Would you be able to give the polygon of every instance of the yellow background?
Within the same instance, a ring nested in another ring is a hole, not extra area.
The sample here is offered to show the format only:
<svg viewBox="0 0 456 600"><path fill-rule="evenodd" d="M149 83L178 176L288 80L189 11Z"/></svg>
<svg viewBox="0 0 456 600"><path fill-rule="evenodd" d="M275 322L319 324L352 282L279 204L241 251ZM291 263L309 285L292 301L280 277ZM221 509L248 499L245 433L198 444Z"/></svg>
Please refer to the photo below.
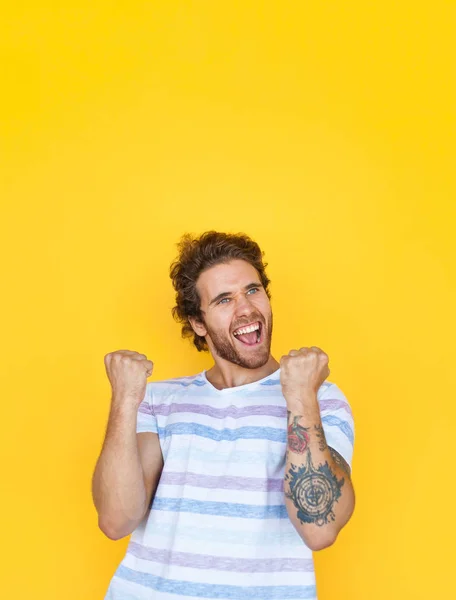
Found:
<svg viewBox="0 0 456 600"><path fill-rule="evenodd" d="M454 598L455 520L454 442L456 411L454 365L456 287L455 266L455 2L239 1L42 1L9 2L1 17L1 275L2 505L1 596L7 600L97 600L103 598L108 582L124 553L127 541L111 542L99 532L90 493L90 479L102 440L111 395L102 357L122 347L145 353L157 363L152 379L192 374L208 366L209 360L183 341L170 313L174 298L167 272L180 234L211 229L248 232L265 249L272 281L276 358L295 346L318 345L330 354L331 378L348 396L357 422L353 474L358 499L354 516L333 547L315 555L320 600L441 600Z"/></svg>

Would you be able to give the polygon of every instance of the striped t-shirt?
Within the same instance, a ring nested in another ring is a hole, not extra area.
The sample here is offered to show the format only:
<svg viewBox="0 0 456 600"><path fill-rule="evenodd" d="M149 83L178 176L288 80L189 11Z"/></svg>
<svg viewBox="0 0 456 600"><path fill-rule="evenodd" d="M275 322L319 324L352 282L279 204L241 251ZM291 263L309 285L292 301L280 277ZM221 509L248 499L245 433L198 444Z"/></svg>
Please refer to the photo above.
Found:
<svg viewBox="0 0 456 600"><path fill-rule="evenodd" d="M125 556L112 578L105 600L192 600L196 598L235 600L290 600L317 599L312 551L306 546L289 519L284 500L283 484L287 435L287 410L280 383L280 369L267 377L250 384L219 390L208 381L205 371L195 376L148 383L145 397L138 411L137 431L158 433L164 460L164 466L151 509L132 535ZM326 441L351 465L354 436L353 418L347 398L334 383L325 382L317 392Z"/></svg>

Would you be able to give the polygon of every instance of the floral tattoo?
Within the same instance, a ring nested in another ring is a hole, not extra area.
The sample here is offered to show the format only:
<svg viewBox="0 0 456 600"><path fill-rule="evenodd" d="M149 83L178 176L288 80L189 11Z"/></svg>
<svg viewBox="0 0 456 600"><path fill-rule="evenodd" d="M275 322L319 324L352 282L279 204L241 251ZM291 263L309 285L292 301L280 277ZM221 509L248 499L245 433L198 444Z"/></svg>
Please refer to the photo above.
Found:
<svg viewBox="0 0 456 600"><path fill-rule="evenodd" d="M300 416L294 416L292 422L288 426L288 446L289 450L297 454L303 454L307 450L309 442L309 438L308 429L302 426L298 423Z"/></svg>

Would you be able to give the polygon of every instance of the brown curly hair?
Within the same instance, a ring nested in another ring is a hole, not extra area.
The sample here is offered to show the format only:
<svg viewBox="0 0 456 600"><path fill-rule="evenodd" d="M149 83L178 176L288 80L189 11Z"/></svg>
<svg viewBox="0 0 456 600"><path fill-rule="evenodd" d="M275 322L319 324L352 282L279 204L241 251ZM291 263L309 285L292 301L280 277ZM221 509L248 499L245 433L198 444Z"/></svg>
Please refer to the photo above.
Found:
<svg viewBox="0 0 456 600"><path fill-rule="evenodd" d="M175 320L182 324L182 338L193 338L193 343L199 351L207 351L208 347L205 338L196 334L192 328L189 320L190 316L204 323L200 305L201 301L196 286L197 281L202 272L218 264L226 263L232 260L243 260L251 264L257 271L267 296L271 298L269 287L270 281L265 272L267 265L263 260L263 253L257 243L243 233L233 234L212 231L208 231L195 238L188 234L184 234L177 245L179 252L177 259L170 265L170 274L176 294L176 306L171 310Z"/></svg>

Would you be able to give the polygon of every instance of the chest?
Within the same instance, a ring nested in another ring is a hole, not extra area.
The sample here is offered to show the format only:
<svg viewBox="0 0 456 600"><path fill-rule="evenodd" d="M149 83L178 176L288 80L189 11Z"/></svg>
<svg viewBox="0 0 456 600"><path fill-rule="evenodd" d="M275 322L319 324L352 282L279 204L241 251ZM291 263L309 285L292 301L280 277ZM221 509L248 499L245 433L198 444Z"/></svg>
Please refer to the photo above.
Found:
<svg viewBox="0 0 456 600"><path fill-rule="evenodd" d="M265 398L241 398L219 405L209 402L182 401L179 397L169 402L166 409L157 414L158 432L163 455L165 472L185 472L205 473L209 475L224 474L228 477L252 475L263 478L282 477L285 464L286 436L286 406L282 395Z"/></svg>

